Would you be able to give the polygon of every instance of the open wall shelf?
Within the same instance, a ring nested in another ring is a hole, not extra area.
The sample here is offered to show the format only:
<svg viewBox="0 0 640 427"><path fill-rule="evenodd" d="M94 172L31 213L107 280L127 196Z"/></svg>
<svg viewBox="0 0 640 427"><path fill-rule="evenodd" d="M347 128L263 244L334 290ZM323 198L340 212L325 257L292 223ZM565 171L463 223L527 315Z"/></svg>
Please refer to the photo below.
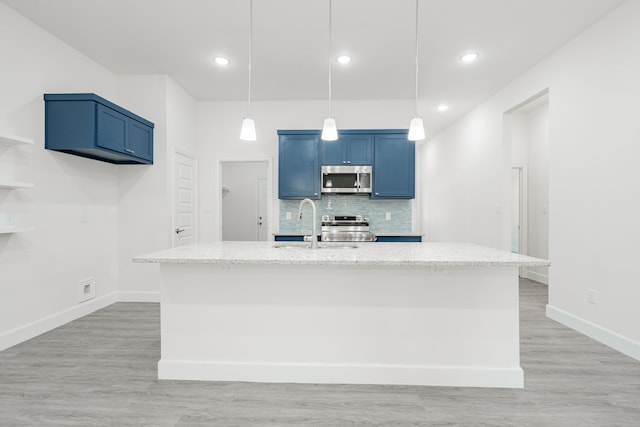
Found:
<svg viewBox="0 0 640 427"><path fill-rule="evenodd" d="M13 214L7 214L6 222L1 219L0 220L7 223L3 224L0 224L0 235L24 232L34 230L30 227L18 226L14 224ZM9 135L0 133L0 146L5 145L14 146L29 145L33 145L34 141L31 139L24 137ZM5 190L11 190L29 188L34 188L34 183L15 181L10 177L6 178L0 179L0 189ZM0 211L2 207L0 204Z"/></svg>

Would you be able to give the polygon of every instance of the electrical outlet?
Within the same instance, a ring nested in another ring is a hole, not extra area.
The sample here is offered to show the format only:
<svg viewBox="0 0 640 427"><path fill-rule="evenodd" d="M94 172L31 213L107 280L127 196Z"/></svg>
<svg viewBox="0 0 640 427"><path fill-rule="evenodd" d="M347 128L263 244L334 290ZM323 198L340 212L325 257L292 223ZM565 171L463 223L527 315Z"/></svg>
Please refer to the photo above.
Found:
<svg viewBox="0 0 640 427"><path fill-rule="evenodd" d="M596 290L594 289L588 289L587 292L587 301L592 304L596 304L597 302L597 297Z"/></svg>
<svg viewBox="0 0 640 427"><path fill-rule="evenodd" d="M391 221L391 214L390 212L386 212L385 216L385 220L389 221L390 219Z"/></svg>
<svg viewBox="0 0 640 427"><path fill-rule="evenodd" d="M7 212L6 213L5 224L10 226L15 225L15 214L13 211L9 211Z"/></svg>
<svg viewBox="0 0 640 427"><path fill-rule="evenodd" d="M95 297L95 281L92 277L79 282L78 295L78 302L80 303L86 301Z"/></svg>
<svg viewBox="0 0 640 427"><path fill-rule="evenodd" d="M288 211L287 213L286 211L286 220L291 220L292 218L292 213Z"/></svg>

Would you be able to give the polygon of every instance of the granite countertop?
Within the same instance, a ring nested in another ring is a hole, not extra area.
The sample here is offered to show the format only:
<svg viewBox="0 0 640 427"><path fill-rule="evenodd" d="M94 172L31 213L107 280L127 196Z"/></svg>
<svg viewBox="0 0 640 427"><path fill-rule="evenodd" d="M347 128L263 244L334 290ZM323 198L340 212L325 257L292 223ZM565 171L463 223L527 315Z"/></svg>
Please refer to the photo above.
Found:
<svg viewBox="0 0 640 427"><path fill-rule="evenodd" d="M307 247L310 243L296 242L253 242L221 241L207 244L197 244L174 248L134 257L132 261L140 263L183 264L273 264L304 265L354 265L377 266L548 266L549 261L467 243L404 243L400 246L396 243L356 242L357 248L343 248L349 243L319 243L320 249L312 250Z"/></svg>

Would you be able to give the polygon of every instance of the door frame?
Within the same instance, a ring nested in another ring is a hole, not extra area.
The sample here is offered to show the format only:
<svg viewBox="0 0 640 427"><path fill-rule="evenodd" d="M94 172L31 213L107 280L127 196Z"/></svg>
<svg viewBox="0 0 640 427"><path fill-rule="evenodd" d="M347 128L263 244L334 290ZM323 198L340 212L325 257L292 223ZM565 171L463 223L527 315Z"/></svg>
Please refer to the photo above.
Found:
<svg viewBox="0 0 640 427"><path fill-rule="evenodd" d="M178 154L189 158L194 161L194 186L193 190L194 198L193 227L194 244L199 241L199 206L198 202L199 196L199 184L198 157L194 154L186 150L179 147L175 147L171 156L171 180L170 184L171 192L171 222L170 237L171 247L176 247L177 243L175 239L176 234L174 231L177 226L176 209L175 207L177 202L175 187L176 177L176 158Z"/></svg>
<svg viewBox="0 0 640 427"><path fill-rule="evenodd" d="M217 184L215 187L216 195L215 199L217 203L217 224L215 228L218 238L217 240L222 240L222 175L224 163L234 163L261 162L267 164L267 214L268 218L267 227L267 240L273 240L269 237L273 236L274 213L273 184L273 169L272 165L273 161L271 157L257 157L255 158L222 158L217 160Z"/></svg>
<svg viewBox="0 0 640 427"><path fill-rule="evenodd" d="M513 165L511 169L519 170L519 223L520 227L519 240L519 247L518 249L520 254L527 255L528 251L528 173L526 165ZM520 267L520 277L524 278L528 278L528 267Z"/></svg>

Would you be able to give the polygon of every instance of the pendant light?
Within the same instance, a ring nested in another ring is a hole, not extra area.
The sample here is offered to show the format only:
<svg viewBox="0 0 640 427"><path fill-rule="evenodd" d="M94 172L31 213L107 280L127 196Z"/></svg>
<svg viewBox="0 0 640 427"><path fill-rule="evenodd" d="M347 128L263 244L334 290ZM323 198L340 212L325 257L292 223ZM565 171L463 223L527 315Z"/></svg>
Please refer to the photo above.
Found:
<svg viewBox="0 0 640 427"><path fill-rule="evenodd" d="M329 102L329 117L325 118L322 131L321 138L323 140L330 141L334 141L338 139L337 126L334 118L331 117L331 106L332 84L331 77L332 79L332 62L331 58L332 50L332 0L329 0L329 78L328 82Z"/></svg>
<svg viewBox="0 0 640 427"><path fill-rule="evenodd" d="M240 139L244 141L255 141L257 140L254 120L251 118L251 85L252 63L252 23L253 7L252 9L253 0L249 0L250 12L249 27L249 53L248 72L249 76L248 95L248 113L247 117L243 118L240 136Z"/></svg>
<svg viewBox="0 0 640 427"><path fill-rule="evenodd" d="M422 118L418 116L418 64L419 55L418 32L419 0L415 0L415 72L415 117L411 119L408 135L408 139L414 141L423 140L425 137L425 132Z"/></svg>

